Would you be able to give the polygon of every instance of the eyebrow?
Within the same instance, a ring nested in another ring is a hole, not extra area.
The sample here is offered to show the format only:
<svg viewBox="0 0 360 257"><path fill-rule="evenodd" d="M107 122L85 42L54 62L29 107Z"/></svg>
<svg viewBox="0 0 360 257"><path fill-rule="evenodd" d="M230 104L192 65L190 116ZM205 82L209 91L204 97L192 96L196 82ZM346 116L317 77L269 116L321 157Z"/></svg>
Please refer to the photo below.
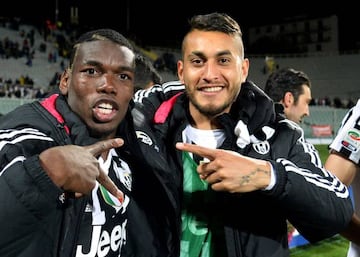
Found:
<svg viewBox="0 0 360 257"><path fill-rule="evenodd" d="M228 50L225 50L221 51L217 53L216 52L216 57L218 57L226 55L231 55L231 52ZM194 51L189 55L195 55L201 58L205 59L206 57L203 52L199 51Z"/></svg>

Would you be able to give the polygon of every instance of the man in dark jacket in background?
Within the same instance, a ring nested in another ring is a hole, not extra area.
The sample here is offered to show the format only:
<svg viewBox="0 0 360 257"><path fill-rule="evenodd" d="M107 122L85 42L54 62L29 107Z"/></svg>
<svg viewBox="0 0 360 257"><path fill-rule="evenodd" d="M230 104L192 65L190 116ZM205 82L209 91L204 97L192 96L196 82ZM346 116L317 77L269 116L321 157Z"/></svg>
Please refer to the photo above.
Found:
<svg viewBox="0 0 360 257"><path fill-rule="evenodd" d="M135 78L135 91L139 90L140 89L146 89L150 88L155 84L161 84L163 79L162 78L161 74L157 71L152 62L150 58L139 52L140 53L137 53L135 61L136 61Z"/></svg>
<svg viewBox="0 0 360 257"><path fill-rule="evenodd" d="M310 115L309 105L312 99L311 92L311 82L308 76L302 71L296 70L292 68L282 68L271 73L266 81L264 90L269 96L282 110L286 118L293 121L298 124L302 124L303 118Z"/></svg>

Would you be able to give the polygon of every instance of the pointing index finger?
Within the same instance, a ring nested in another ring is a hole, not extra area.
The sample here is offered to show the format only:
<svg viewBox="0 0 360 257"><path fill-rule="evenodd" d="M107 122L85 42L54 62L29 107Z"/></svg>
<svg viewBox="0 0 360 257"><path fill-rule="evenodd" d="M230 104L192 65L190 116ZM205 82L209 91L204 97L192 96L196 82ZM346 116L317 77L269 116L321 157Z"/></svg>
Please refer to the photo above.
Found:
<svg viewBox="0 0 360 257"><path fill-rule="evenodd" d="M116 148L122 146L124 142L123 139L119 138L113 138L115 139L110 139L101 141L89 146L87 146L88 149L93 156L98 156L104 152L109 150L113 148Z"/></svg>
<svg viewBox="0 0 360 257"><path fill-rule="evenodd" d="M115 197L116 197L119 202L122 203L123 203L124 199L124 195L118 188L106 173L100 168L100 173L98 178L97 179L97 180L100 184L102 186L111 194Z"/></svg>
<svg viewBox="0 0 360 257"><path fill-rule="evenodd" d="M211 161L215 159L215 150L213 149L208 148L192 144L184 143L176 143L176 148L180 150L190 152L208 159Z"/></svg>

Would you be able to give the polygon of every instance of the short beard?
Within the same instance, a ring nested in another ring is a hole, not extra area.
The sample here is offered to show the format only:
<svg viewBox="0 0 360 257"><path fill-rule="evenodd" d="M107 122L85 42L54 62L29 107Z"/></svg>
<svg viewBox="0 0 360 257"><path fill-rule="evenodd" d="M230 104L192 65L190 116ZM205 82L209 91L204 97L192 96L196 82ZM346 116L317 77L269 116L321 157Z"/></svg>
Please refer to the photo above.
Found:
<svg viewBox="0 0 360 257"><path fill-rule="evenodd" d="M201 105L197 102L190 98L190 101L195 108L203 115L209 118L213 118L221 114L228 108L230 104L227 102L222 105L218 107L217 107L210 105L205 106Z"/></svg>

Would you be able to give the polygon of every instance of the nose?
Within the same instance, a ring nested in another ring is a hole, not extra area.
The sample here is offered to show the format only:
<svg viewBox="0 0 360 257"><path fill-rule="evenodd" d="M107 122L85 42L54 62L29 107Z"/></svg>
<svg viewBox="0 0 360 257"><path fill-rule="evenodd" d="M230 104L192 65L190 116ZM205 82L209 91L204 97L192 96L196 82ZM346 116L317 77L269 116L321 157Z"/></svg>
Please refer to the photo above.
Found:
<svg viewBox="0 0 360 257"><path fill-rule="evenodd" d="M100 86L97 87L97 91L100 92L108 94L115 94L117 93L116 86L116 78L113 77L116 75L109 74L105 74L101 77Z"/></svg>
<svg viewBox="0 0 360 257"><path fill-rule="evenodd" d="M219 76L219 70L216 64L216 62L208 61L205 66L204 73L204 78L208 79L212 79L220 77Z"/></svg>
<svg viewBox="0 0 360 257"><path fill-rule="evenodd" d="M306 105L305 112L304 114L307 116L310 116L310 110L309 105Z"/></svg>

